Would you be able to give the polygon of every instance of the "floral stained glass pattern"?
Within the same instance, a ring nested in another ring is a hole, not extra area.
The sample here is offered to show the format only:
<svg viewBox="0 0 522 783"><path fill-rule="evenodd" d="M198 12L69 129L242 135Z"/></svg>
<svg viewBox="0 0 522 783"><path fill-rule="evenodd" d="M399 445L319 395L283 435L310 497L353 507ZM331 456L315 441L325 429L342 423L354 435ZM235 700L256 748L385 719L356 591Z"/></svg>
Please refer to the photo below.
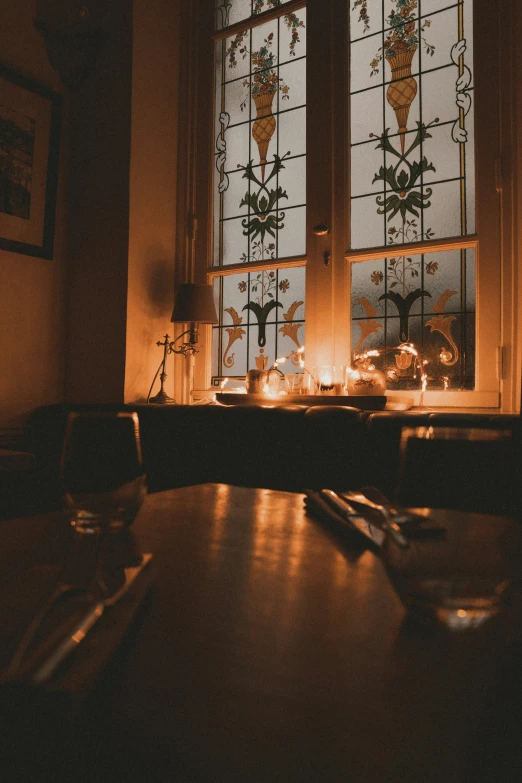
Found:
<svg viewBox="0 0 522 783"><path fill-rule="evenodd" d="M292 372L292 366L299 367L297 351L304 343L304 293L305 267L294 268L235 274L216 279L214 283L217 308L220 315L220 324L213 328L213 362L212 373L213 377L244 376L249 368L268 369L280 356L292 356L281 370Z"/></svg>
<svg viewBox="0 0 522 783"><path fill-rule="evenodd" d="M474 251L464 249L415 255L393 254L393 247L441 239L464 237L475 232L474 152L472 54L472 0L350 0L351 114L351 249L382 247L389 257L352 264L352 346L355 353L379 349L390 388L419 388L419 379L413 377L411 356L393 352L393 346L411 342L427 362L428 389L474 389Z"/></svg>
<svg viewBox="0 0 522 783"><path fill-rule="evenodd" d="M464 235L474 232L474 182L472 50L472 0L460 0L434 3L428 0L351 0L351 124L352 196L351 245L354 249ZM370 154L374 165L372 171L364 164ZM363 219L370 212L370 220Z"/></svg>
<svg viewBox="0 0 522 783"><path fill-rule="evenodd" d="M428 390L474 389L474 343L475 319L474 250L458 250L384 258L352 264L352 341L355 355L371 350L378 350L380 354L375 363L386 372L388 389L419 389L419 382L411 356L397 351L397 346L408 343L413 345L425 363Z"/></svg>
<svg viewBox="0 0 522 783"><path fill-rule="evenodd" d="M275 244L275 257L304 254L305 248L304 220L306 179L305 174L305 68L304 45L305 9L298 14L290 13L256 28L246 29L218 43L216 50L217 81L216 88L216 104L219 108L216 118L216 156L214 202L214 264L218 266L269 259L268 244Z"/></svg>
<svg viewBox="0 0 522 783"><path fill-rule="evenodd" d="M294 332L303 331L304 283L299 297L301 314L285 303L285 281L291 270L250 272L247 266L281 259L305 254L306 179L306 87L305 50L306 8L289 12L258 26L248 27L216 43L216 91L214 197L214 267L221 268L234 264L245 264L245 273L215 282L219 292L220 326L214 330L213 375L242 375L265 360L275 360L276 347L290 330L293 316L297 319ZM250 4L229 0L217 5L218 9L228 7L227 25L247 17L284 4L275 0L255 0ZM242 304L243 315L233 303L239 292L246 301ZM239 280L231 299L230 279ZM227 330L231 328L235 350L231 349ZM279 317L284 330L276 328ZM255 333L257 341L256 346L251 342ZM304 267L298 273L304 278Z"/></svg>

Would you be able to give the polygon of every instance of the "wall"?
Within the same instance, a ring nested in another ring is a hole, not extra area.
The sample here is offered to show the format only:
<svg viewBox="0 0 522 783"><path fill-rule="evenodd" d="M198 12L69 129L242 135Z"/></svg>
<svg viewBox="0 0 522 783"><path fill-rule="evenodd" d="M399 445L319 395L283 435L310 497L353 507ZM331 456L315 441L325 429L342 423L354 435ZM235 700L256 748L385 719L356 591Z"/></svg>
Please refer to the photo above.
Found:
<svg viewBox="0 0 522 783"><path fill-rule="evenodd" d="M70 402L122 402L124 394L129 214L129 188L132 52L132 0L111 0L104 4L106 11L103 23L105 37L98 60L81 89L70 93L70 160L67 194L69 209L68 234L69 275L68 281L66 371L66 399Z"/></svg>
<svg viewBox="0 0 522 783"><path fill-rule="evenodd" d="M173 338L173 324L169 323L173 306L176 229L176 200L178 125L178 89L180 18L180 0L134 0L132 78L132 116L130 171L127 318L125 401L144 400L163 355L162 350L154 344L168 334ZM166 390L171 397L173 393L173 361L170 357ZM154 387L152 394L159 392L159 380Z"/></svg>
<svg viewBox="0 0 522 783"><path fill-rule="evenodd" d="M1 62L61 92L65 99L55 260L43 260L0 252L0 428L21 426L34 407L55 402L115 402L145 398L162 353L155 345L172 326L169 321L173 303L175 253L177 126L177 87L179 62L180 0L96 0L91 8L103 18L104 41L97 62L80 90L70 92L61 86L59 77L49 63L42 38L33 26L38 0L20 0L2 6L0 30Z"/></svg>
<svg viewBox="0 0 522 783"><path fill-rule="evenodd" d="M64 359L64 325L63 310L66 262L65 241L65 178L67 167L67 150L66 137L62 133L57 206L54 260L46 260L0 250L0 430L21 427L28 415L37 406L61 401L63 397ZM2 64L59 92L64 93L57 75L49 64L42 37L33 27L37 0L17 0L2 4L0 31L0 57ZM68 104L65 99L63 127L67 127Z"/></svg>

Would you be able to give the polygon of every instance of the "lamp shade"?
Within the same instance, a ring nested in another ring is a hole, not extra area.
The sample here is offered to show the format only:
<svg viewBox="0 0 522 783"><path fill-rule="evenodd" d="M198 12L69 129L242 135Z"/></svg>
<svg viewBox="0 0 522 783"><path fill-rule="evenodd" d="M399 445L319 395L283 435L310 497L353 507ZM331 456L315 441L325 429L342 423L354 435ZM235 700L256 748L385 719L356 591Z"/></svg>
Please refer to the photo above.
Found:
<svg viewBox="0 0 522 783"><path fill-rule="evenodd" d="M195 322L211 324L217 324L218 320L214 300L213 286L209 285L190 283L184 283L179 286L171 319L171 322Z"/></svg>

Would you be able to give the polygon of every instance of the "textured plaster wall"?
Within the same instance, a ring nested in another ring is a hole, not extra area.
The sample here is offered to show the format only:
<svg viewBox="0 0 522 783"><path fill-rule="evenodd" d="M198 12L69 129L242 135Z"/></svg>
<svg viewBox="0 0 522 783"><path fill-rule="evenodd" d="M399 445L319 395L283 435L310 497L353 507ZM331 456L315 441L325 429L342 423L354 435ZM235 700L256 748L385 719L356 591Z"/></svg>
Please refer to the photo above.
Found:
<svg viewBox="0 0 522 783"><path fill-rule="evenodd" d="M129 247L125 400L134 401L145 398L162 356L162 350L154 344L168 332L172 339L174 325L169 322L173 305L176 228L175 224L178 132L178 83L180 20L180 0L134 0L132 109L129 221ZM172 358L170 358L166 388L169 395L173 395ZM157 381L153 394L160 389Z"/></svg>
<svg viewBox="0 0 522 783"><path fill-rule="evenodd" d="M67 149L66 136L62 132L54 259L46 260L0 250L0 428L15 428L23 425L29 413L38 406L63 400L64 358L64 319L63 315L66 263L65 240L65 177L67 166ZM0 61L6 66L59 92L64 93L58 77L49 64L42 37L33 27L37 0L18 0L0 4ZM63 128L67 127L67 99L63 111Z"/></svg>

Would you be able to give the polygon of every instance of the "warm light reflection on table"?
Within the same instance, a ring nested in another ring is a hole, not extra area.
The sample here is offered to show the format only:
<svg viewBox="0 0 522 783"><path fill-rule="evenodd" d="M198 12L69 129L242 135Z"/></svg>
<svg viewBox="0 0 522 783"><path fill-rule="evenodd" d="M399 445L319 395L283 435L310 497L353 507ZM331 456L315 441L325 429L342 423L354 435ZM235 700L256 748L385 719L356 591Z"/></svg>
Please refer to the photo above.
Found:
<svg viewBox="0 0 522 783"><path fill-rule="evenodd" d="M503 707L506 692L497 690L501 677L519 671L522 625L512 622L489 640L487 628L477 631L477 643L408 626L405 611L391 585L381 561L373 552L352 547L306 515L301 494L219 485L197 485L148 496L134 527L144 549L154 552L156 585L150 606L118 672L117 685L103 703L107 731L115 733L107 747L145 781L159 758L168 774L157 780L327 781L377 783L465 783L500 783L494 776L483 780L474 773L483 769L480 739L492 735L492 719Z"/></svg>

